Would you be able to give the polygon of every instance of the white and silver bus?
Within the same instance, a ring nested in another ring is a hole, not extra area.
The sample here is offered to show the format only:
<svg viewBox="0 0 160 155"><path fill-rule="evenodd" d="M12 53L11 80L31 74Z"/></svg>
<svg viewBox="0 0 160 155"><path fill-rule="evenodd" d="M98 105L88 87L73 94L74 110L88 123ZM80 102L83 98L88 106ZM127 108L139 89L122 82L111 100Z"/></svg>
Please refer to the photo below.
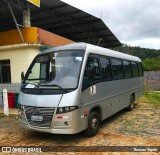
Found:
<svg viewBox="0 0 160 155"><path fill-rule="evenodd" d="M22 81L21 90L19 97L19 118L21 126L33 130L44 132L59 134L74 134L84 130L85 134L89 136L95 136L98 130L100 122L112 115L125 108L132 110L134 107L134 101L143 93L143 72L141 60L137 57L122 53L85 43L74 43L68 45L50 48L39 54L35 57Z"/></svg>

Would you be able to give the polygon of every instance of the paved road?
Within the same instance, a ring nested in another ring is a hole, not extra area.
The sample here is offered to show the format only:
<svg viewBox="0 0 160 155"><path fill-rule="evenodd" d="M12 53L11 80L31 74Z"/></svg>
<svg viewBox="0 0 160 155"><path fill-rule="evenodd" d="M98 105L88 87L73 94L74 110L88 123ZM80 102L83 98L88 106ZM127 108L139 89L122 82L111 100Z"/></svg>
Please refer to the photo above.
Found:
<svg viewBox="0 0 160 155"><path fill-rule="evenodd" d="M149 106L145 104L140 104L131 112L127 112L124 110L115 115L108 119L102 122L98 134L94 137L89 138L85 137L83 133L81 133L74 135L56 135L26 130L19 127L19 123L16 115L12 115L9 117L5 117L0 113L0 146L41 146L39 147L46 146L52 146L55 150L58 146L118 146L156 146L160 145L160 110ZM66 152L57 152L54 154L92 154L96 155L107 154L122 154L122 153L109 152L97 152L93 153L87 152L68 152L65 147L64 148ZM150 153L143 152L145 155ZM129 153L123 153L123 154L124 155ZM157 154L156 152L151 154ZM51 154L50 152L46 154ZM15 153L10 153L13 154Z"/></svg>

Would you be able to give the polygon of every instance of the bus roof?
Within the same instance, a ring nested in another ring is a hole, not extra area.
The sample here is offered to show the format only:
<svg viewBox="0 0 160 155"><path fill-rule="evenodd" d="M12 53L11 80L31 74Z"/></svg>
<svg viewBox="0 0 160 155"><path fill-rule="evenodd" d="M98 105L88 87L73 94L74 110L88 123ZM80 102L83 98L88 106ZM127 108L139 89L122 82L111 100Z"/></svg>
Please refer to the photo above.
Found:
<svg viewBox="0 0 160 155"><path fill-rule="evenodd" d="M105 48L90 44L81 42L82 43L76 43L68 44L63 46L59 46L51 48L48 49L43 51L41 54L44 53L56 51L63 50L77 49L80 50L86 50L87 53L91 53L96 54L103 55L111 57L124 59L129 60L141 62L141 59L135 56L134 56L127 54L112 50Z"/></svg>

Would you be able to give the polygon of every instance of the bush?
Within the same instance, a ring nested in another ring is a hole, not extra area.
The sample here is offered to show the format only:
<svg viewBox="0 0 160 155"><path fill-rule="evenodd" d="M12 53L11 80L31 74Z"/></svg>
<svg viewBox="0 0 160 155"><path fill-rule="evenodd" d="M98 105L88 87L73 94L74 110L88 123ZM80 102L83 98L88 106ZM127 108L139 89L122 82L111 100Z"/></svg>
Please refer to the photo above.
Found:
<svg viewBox="0 0 160 155"><path fill-rule="evenodd" d="M160 57L156 57L158 58L147 58L143 60L143 66L145 71L156 71L160 70Z"/></svg>

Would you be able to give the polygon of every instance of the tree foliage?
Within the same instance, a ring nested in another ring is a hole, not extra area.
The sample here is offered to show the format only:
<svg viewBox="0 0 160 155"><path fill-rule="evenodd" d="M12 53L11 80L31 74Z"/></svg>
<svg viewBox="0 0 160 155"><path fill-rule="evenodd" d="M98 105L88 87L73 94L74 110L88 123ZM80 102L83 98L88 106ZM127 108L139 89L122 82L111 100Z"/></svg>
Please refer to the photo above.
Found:
<svg viewBox="0 0 160 155"><path fill-rule="evenodd" d="M143 64L144 70L149 71L153 71L160 70L160 57L156 57L158 58L147 58L143 60Z"/></svg>
<svg viewBox="0 0 160 155"><path fill-rule="evenodd" d="M116 47L112 49L114 50L125 53L135 56L140 57L143 62L144 71L145 70L147 71L160 70L160 50L150 49L137 47L133 47L126 45L124 45L120 47Z"/></svg>

